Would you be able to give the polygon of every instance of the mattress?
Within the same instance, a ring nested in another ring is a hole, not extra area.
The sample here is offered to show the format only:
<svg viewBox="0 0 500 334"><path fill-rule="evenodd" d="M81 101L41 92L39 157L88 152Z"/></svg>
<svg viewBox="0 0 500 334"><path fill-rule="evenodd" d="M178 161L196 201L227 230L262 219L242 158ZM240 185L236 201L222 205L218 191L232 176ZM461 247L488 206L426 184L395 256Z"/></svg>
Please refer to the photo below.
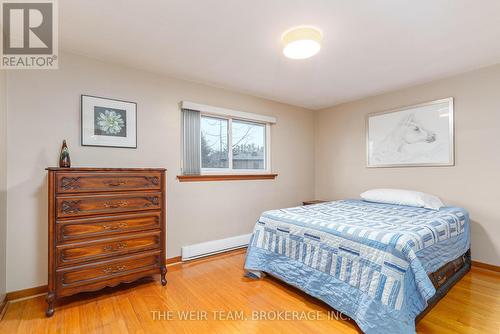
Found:
<svg viewBox="0 0 500 334"><path fill-rule="evenodd" d="M257 276L262 272L267 272L321 300L353 319L365 333L415 333L415 317L426 308L428 301L435 295L436 290L428 275L466 252L470 246L469 215L465 209L454 207L443 207L439 211L407 206L373 203L360 200L345 200L264 212L256 224L248 249L245 267L249 274Z"/></svg>

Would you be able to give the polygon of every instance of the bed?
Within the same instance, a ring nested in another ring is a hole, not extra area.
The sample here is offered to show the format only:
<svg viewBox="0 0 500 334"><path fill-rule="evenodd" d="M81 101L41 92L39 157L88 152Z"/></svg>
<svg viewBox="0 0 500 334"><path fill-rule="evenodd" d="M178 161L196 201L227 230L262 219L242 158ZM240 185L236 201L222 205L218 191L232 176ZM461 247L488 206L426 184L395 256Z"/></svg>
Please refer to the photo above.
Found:
<svg viewBox="0 0 500 334"><path fill-rule="evenodd" d="M469 215L465 209L454 207L444 207L439 210L433 210L417 207L369 202L361 200L344 200L264 212L256 224L248 249L245 266L248 276L258 278L265 272L321 300L354 320L364 333L415 333L415 324L470 268L470 236Z"/></svg>

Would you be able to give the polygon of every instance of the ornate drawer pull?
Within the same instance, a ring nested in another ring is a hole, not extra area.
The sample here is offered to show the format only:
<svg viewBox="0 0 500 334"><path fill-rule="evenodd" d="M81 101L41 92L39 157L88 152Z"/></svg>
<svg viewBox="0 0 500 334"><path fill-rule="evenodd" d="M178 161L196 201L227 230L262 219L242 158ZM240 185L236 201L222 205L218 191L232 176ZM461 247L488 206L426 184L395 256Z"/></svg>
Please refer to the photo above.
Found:
<svg viewBox="0 0 500 334"><path fill-rule="evenodd" d="M122 229L127 227L129 225L126 223L122 222L117 224L111 225L105 224L107 225L103 225L103 228L106 230L117 230Z"/></svg>
<svg viewBox="0 0 500 334"><path fill-rule="evenodd" d="M119 242L117 245L117 249L124 249L128 247L128 244L125 242Z"/></svg>
<svg viewBox="0 0 500 334"><path fill-rule="evenodd" d="M112 245L107 245L103 246L103 250L107 252L115 252L124 249L128 247L128 244L125 242L120 242L115 245L117 247L115 247Z"/></svg>
<svg viewBox="0 0 500 334"><path fill-rule="evenodd" d="M107 267L103 269L103 271L104 273L110 275L108 274L113 274L125 271L126 270L126 266L124 265L118 265L120 266L112 267Z"/></svg>
<svg viewBox="0 0 500 334"><path fill-rule="evenodd" d="M124 201L120 201L115 203L111 202L106 202L102 205L107 208L117 208L124 207L128 205L128 202Z"/></svg>
<svg viewBox="0 0 500 334"><path fill-rule="evenodd" d="M108 186L115 187L123 185L127 182L122 180L117 180L115 181L111 181L107 183Z"/></svg>
<svg viewBox="0 0 500 334"><path fill-rule="evenodd" d="M106 251L114 251L114 249L112 245L105 245L104 247L103 245L103 250Z"/></svg>

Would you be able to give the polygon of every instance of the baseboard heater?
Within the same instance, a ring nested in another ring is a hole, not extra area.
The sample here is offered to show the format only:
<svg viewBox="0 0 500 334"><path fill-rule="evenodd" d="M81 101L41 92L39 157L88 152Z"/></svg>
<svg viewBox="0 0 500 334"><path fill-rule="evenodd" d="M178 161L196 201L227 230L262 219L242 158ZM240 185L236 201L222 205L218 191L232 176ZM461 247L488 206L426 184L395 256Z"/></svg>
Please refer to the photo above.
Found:
<svg viewBox="0 0 500 334"><path fill-rule="evenodd" d="M188 246L182 247L182 261L186 261L203 257L232 250L248 246L252 234L246 234L233 237L217 240L205 242Z"/></svg>

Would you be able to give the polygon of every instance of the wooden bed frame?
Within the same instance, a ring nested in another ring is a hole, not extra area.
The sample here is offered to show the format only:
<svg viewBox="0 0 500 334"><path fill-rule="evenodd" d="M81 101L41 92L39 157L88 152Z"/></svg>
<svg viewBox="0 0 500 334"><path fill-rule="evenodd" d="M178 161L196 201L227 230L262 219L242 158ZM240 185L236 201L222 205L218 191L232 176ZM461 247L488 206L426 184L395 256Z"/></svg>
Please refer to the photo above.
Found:
<svg viewBox="0 0 500 334"><path fill-rule="evenodd" d="M470 249L464 254L455 260L449 262L434 272L428 275L436 289L436 293L428 302L428 306L415 318L415 323L418 323L447 293L458 281L470 271L471 265L471 252Z"/></svg>

